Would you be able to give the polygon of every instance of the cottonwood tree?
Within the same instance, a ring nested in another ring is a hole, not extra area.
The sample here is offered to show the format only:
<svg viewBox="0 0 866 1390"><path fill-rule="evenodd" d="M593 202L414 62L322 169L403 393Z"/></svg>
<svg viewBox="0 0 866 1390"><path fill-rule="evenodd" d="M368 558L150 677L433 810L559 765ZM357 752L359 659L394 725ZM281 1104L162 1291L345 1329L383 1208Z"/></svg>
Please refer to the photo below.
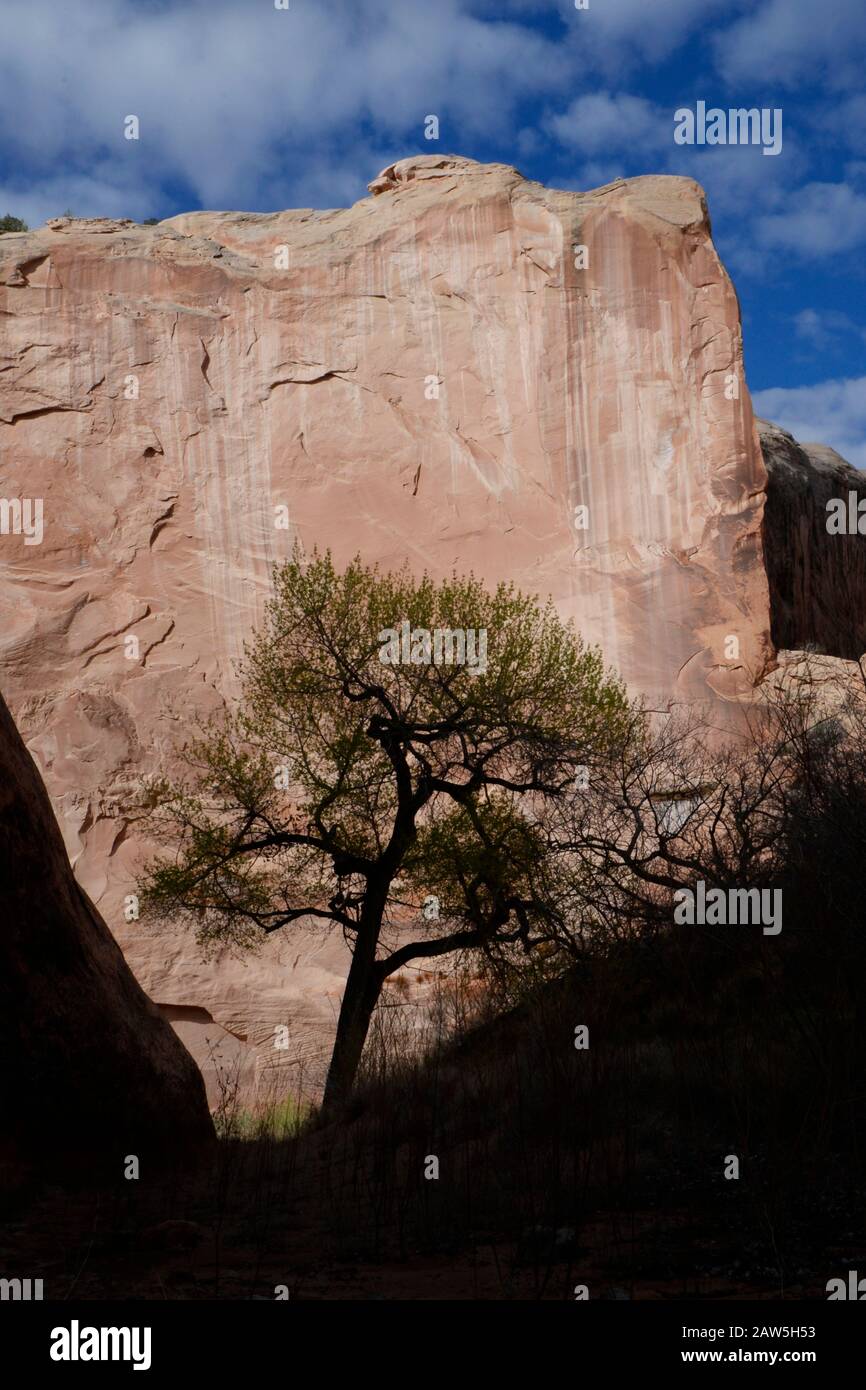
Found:
<svg viewBox="0 0 866 1390"><path fill-rule="evenodd" d="M616 946L639 930L671 927L673 894L702 880L714 890L768 888L791 884L795 876L826 874L832 857L834 878L842 880L835 847L845 844L842 862L858 863L844 826L862 819L856 812L866 793L866 677L858 667L827 673L814 658L806 657L797 672L763 688L761 705L741 711L740 724L723 733L699 710L670 709L651 718L636 710L631 735L621 739L582 797L560 798L546 808L545 823L548 835L567 865L558 872L563 942L574 955ZM842 892L837 915L845 916L856 894ZM794 913L804 894L791 890L790 907ZM859 902L853 912L858 924L861 916Z"/></svg>
<svg viewBox="0 0 866 1390"><path fill-rule="evenodd" d="M549 836L544 829L544 805L573 787L578 770L606 761L629 723L630 707L621 683L553 608L504 585L491 594L473 577L436 582L353 563L338 573L328 553L307 558L297 547L290 562L276 568L263 624L244 651L240 701L210 722L181 751L181 777L148 784L149 822L164 851L148 865L139 887L146 912L193 924L202 945L248 948L276 930L318 922L343 934L352 954L325 1091L325 1110L339 1104L352 1088L373 1011L386 978L408 963L512 940L530 949L554 932L555 896L549 890ZM459 631L477 657L486 638L485 658L473 667L457 659Z"/></svg>
<svg viewBox="0 0 866 1390"><path fill-rule="evenodd" d="M622 739L610 759L598 770L585 796L560 799L548 812L549 833L563 862L558 878L569 886L562 894L563 941L575 955L618 949L623 939L670 928L673 921L673 898L678 889L692 889L700 879L712 888L770 887L778 868L777 847L784 820L784 796L791 772L769 709L753 720L744 712L742 729L723 737L701 711L672 708L651 718L636 710L630 735Z"/></svg>
<svg viewBox="0 0 866 1390"><path fill-rule="evenodd" d="M724 737L695 712L663 715L599 769L585 798L551 802L552 832L565 865L558 874L562 948L569 959L604 950L622 957L623 947L639 941L641 969L677 962L680 983L703 1009L701 986L727 990L726 1017L731 1026L757 989L767 1016L777 1020L780 1038L796 1041L822 1075L827 1113L845 1101L841 1079L862 1070L866 1041L866 938L861 869L866 841L866 664L808 655L761 690L761 706L741 712L741 722ZM782 931L771 936L710 924L700 927L675 924L673 897L680 888L692 889L700 879L712 888L780 891Z"/></svg>

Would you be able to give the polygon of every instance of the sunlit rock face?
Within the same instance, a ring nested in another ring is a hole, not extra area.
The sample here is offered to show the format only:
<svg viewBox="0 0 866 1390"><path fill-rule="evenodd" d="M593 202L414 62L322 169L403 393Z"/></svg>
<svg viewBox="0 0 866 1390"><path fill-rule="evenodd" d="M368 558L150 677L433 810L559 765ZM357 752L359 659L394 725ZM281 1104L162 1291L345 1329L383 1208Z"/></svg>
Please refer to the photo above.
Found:
<svg viewBox="0 0 866 1390"><path fill-rule="evenodd" d="M366 198L348 210L188 214L149 228L126 222L56 220L37 232L0 237L2 498L43 499L42 543L9 524L0 538L2 683L49 788L79 880L100 907L139 978L203 1061L212 1044L252 1089L277 1066L316 1080L329 1042L347 960L342 942L308 932L272 941L248 967L226 958L206 965L193 941L125 919L125 901L144 850L130 808L140 774L168 764L171 747L234 686L234 664L263 606L271 564L288 554L294 539L330 546L340 563L358 551L387 569L405 560L440 577L456 569L550 595L636 690L656 700L711 697L723 711L745 695L774 659L762 532L766 475L743 377L738 300L713 248L702 190L689 179L645 176L588 193L549 191L506 166L417 156L383 171ZM273 1029L286 1023L294 1046L275 1053Z"/></svg>

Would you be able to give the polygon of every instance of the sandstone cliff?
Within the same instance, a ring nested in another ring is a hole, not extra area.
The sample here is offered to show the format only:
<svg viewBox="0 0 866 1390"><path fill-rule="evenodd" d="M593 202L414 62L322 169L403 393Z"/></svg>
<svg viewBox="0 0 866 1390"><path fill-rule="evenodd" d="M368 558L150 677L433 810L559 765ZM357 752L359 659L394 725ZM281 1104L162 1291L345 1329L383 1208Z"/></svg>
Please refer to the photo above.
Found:
<svg viewBox="0 0 866 1390"><path fill-rule="evenodd" d="M402 160L373 181L370 196L347 210L187 214L151 228L125 222L56 220L37 232L0 238L0 305L4 326L0 380L1 497L44 500L44 536L0 535L0 656L7 693L50 790L79 881L100 906L138 977L203 1061L212 1045L250 1080L274 1063L273 1026L286 1023L296 1044L287 1059L316 1071L329 1040L346 965L343 944L311 934L271 941L253 962L203 964L192 941L141 928L125 903L143 849L129 810L140 775L162 764L190 721L232 690L234 664L261 608L271 563L288 554L294 539L330 546L341 563L358 551L388 567L408 559L440 576L456 568L549 594L639 692L738 701L773 662L772 620L762 541L766 475L743 377L738 300L713 248L703 192L689 179L645 176L587 193L549 191L506 166L430 156Z"/></svg>
<svg viewBox="0 0 866 1390"><path fill-rule="evenodd" d="M866 652L866 536L828 532L828 499L866 499L866 477L828 446L798 443L787 431L759 420L760 440L768 471L767 503L765 513L765 562L771 597L771 635L776 648L798 649L811 648L835 657L857 660Z"/></svg>
<svg viewBox="0 0 866 1390"><path fill-rule="evenodd" d="M193 1061L134 978L110 932L72 874L45 788L0 696L0 1084L0 1152L9 1157L68 1162L77 1152L89 1152L120 1182L126 1155L134 1154L144 1164L203 1148L212 1134L201 1077Z"/></svg>

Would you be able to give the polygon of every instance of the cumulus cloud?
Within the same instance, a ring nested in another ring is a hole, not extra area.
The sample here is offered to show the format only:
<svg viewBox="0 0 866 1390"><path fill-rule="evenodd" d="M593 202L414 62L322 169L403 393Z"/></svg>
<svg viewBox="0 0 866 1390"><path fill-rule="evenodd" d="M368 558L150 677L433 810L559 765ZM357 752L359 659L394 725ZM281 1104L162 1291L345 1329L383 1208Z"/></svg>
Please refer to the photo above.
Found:
<svg viewBox="0 0 866 1390"><path fill-rule="evenodd" d="M705 187L711 199L711 207L737 216L738 220L754 217L758 212L769 212L788 205L794 195L793 191L807 164L796 135L786 131L781 156L770 159L764 157L762 147L752 145L727 145L712 147L685 146L673 148L666 162L667 170L692 176Z"/></svg>
<svg viewBox="0 0 866 1390"><path fill-rule="evenodd" d="M563 111L545 116L544 128L565 152L579 154L583 160L565 186L586 188L648 170L691 177L704 187L713 221L726 225L725 254L737 272L759 276L768 270L790 213L799 209L803 218L821 198L817 193L810 193L803 208L797 186L809 168L809 157L796 131L785 129L782 154L768 160L759 145L681 146L673 142L675 105L663 106L634 93L602 91L578 96ZM809 255L836 254L839 242L813 236ZM755 223L764 219L759 236Z"/></svg>
<svg viewBox="0 0 866 1390"><path fill-rule="evenodd" d="M416 151L483 149L492 157L534 160L558 150L562 184L586 186L647 170L688 174L705 184L713 214L765 218L757 237L740 236L739 262L759 267L762 255L791 245L811 218L812 255L841 249L815 184L807 208L786 193L803 171L794 133L786 123L783 156L768 161L754 148L689 149L673 145L673 102L667 107L629 90L591 90L590 74L635 57L651 62L683 42L706 17L705 0L640 0L608 0L577 12L572 0L558 0L559 29L547 0L330 0L327 5L298 0L286 11L228 0L179 0L145 4L130 0L66 0L63 5L6 0L0 64L0 146L7 150L6 204L34 223L68 205L81 215L153 215L170 206L265 207L348 204L364 194L366 182L389 160ZM729 23L730 55L743 26L768 17L773 5L736 0L715 23ZM836 212L845 216L848 245L858 244L862 220L857 203ZM854 95L837 102L846 130L860 109ZM423 139L424 117L438 115L441 139L434 145ZM123 139L123 120L130 113L140 118L141 140ZM526 122L532 108L547 115Z"/></svg>
<svg viewBox="0 0 866 1390"><path fill-rule="evenodd" d="M11 180L0 182L0 211L12 213L21 218L31 227L38 227L49 218L58 216L68 211L77 216L130 217L139 221L160 213L158 190L137 184L133 177L121 181L109 170L102 173L98 167L90 174L57 174L30 185L23 181Z"/></svg>
<svg viewBox="0 0 866 1390"><path fill-rule="evenodd" d="M815 385L796 388L773 388L753 393L753 404L759 415L781 425L803 443L815 442L830 445L851 463L860 468L866 468L866 375L858 378L829 380Z"/></svg>
<svg viewBox="0 0 866 1390"><path fill-rule="evenodd" d="M814 0L764 0L756 9L716 36L714 43L715 56L720 71L729 83L760 84L762 88L781 85L791 87L803 80L826 83L832 87L856 87L862 84L863 65L866 60L866 7L861 0L822 0L819 6Z"/></svg>
<svg viewBox="0 0 866 1390"><path fill-rule="evenodd" d="M629 94L601 91L583 95L573 100L565 111L547 118L544 126L560 144L589 156L606 156L627 150L633 153L668 152L672 146L673 114L641 97Z"/></svg>
<svg viewBox="0 0 866 1390"><path fill-rule="evenodd" d="M640 59L655 63L668 56L690 37L698 26L707 22L707 0L654 0L651 5L642 0L590 0L590 10L576 14L575 33L598 67L613 72L621 72L624 65ZM559 0L560 11L567 17L575 17L574 0ZM728 14L739 12L750 0L729 0Z"/></svg>
<svg viewBox="0 0 866 1390"><path fill-rule="evenodd" d="M621 74L624 67L641 60L657 62L672 54L707 18L707 0L652 0L651 6L644 0L590 0L589 9L577 11L572 0L513 0L470 0L473 13L489 17L549 17L551 10L559 13L564 41L573 43L596 69L611 74ZM728 0L726 17L737 14L753 0Z"/></svg>
<svg viewBox="0 0 866 1390"><path fill-rule="evenodd" d="M832 350L838 347L844 339L854 337L859 338L866 342L866 329L856 323L845 313L837 310L816 310L812 308L806 308L796 314L793 320L797 338L805 342L818 351Z"/></svg>
<svg viewBox="0 0 866 1390"><path fill-rule="evenodd" d="M515 107L530 92L550 99L565 88L578 58L575 51L514 20L480 18L461 0L398 4L390 0L329 0L328 5L294 4L286 11L227 0L179 0L171 6L143 6L128 0L68 0L62 5L33 5L32 0L6 0L0 67L0 137L17 158L16 185L54 178L61 167L70 175L90 175L97 160L118 189L145 191L164 180L210 206L280 204L281 187L343 163L366 144L399 143L399 154L425 148L424 117L436 113L440 121L439 150L457 147L468 137L506 137ZM131 113L140 119L140 141L124 140L123 121ZM377 170L365 167L359 175L365 181ZM90 203L81 212L104 211Z"/></svg>
<svg viewBox="0 0 866 1390"><path fill-rule="evenodd" d="M863 135L866 128L866 93L859 92L840 101L834 101L824 109L818 111L815 122L818 129L836 142L849 145L853 150L860 151L862 147Z"/></svg>
<svg viewBox="0 0 866 1390"><path fill-rule="evenodd" d="M758 219L756 231L759 242L766 248L786 251L799 258L807 260L817 256L836 255L859 246L866 238L866 195L859 193L845 183L812 182L800 190L791 204L783 210Z"/></svg>
<svg viewBox="0 0 866 1390"><path fill-rule="evenodd" d="M631 73L667 58L700 28L731 81L760 84L747 92L732 89L731 102L752 105L778 71L785 80L813 50L818 68L834 51L855 58L865 0L825 0L819 22L810 0L733 0L709 18L704 0L595 0L582 12L567 0L293 0L288 11L276 11L267 0L6 0L0 60L0 149L5 155L0 207L35 225L68 207L79 215L151 217L184 207L251 208L345 205L364 195L367 181L385 164L414 152L451 151L518 162L529 172L565 187L589 188L637 173L663 172L690 175L705 187L721 252L737 275L774 276L792 261L837 257L860 246L866 236L866 177L856 132L862 124L864 98L853 88L834 90L830 106L810 105L809 152L818 140L846 148L845 182L801 184L815 173L786 108L783 154L768 160L757 147L682 147L673 145L674 109L691 102L689 91L672 92L669 104L650 99ZM123 139L124 116L140 117L141 140ZM440 119L440 140L424 140L424 119L431 113ZM724 105L721 90L706 97Z"/></svg>

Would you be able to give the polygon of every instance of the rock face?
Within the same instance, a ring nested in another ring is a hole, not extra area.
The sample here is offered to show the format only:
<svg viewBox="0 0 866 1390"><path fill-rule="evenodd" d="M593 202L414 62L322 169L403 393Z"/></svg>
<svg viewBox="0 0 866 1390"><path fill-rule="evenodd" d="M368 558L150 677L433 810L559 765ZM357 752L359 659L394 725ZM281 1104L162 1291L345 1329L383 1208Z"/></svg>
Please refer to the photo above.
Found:
<svg viewBox="0 0 866 1390"><path fill-rule="evenodd" d="M120 1179L126 1154L146 1160L175 1158L206 1145L213 1133L201 1077L194 1062L137 983L106 926L73 876L45 788L0 696L0 1057L0 1152L17 1159L92 1152Z"/></svg>
<svg viewBox="0 0 866 1390"><path fill-rule="evenodd" d="M828 500L841 499L849 510L849 494L854 494L854 512L859 501L866 499L866 477L828 446L797 443L789 433L764 421L759 421L760 440L768 472L767 503L765 513L765 556L771 599L771 635L776 648L810 649L855 661L866 651L866 538L858 533L828 531Z"/></svg>
<svg viewBox="0 0 866 1390"><path fill-rule="evenodd" d="M656 698L712 696L722 710L747 694L774 657L762 534L766 474L743 377L738 300L713 248L702 190L687 178L642 177L583 194L546 190L506 166L420 156L391 165L371 185L371 196L348 210L188 214L149 228L126 222L56 220L37 232L0 238L2 497L35 507L7 517L0 539L1 658L6 691L50 790L79 881L99 905L138 977L205 1065L215 1099L218 1067L258 1085L279 1060L319 1081L347 966L343 943L309 933L272 941L245 967L227 959L204 965L194 942L138 925L126 900L144 849L129 810L140 774L166 764L191 722L233 691L234 664L263 604L271 563L289 554L293 540L329 545L340 563L358 551L387 568L408 561L439 576L470 569L488 582L508 578L553 598L636 689ZM274 1027L287 1024L295 1047L274 1055ZM35 501L42 498L44 535L37 541Z"/></svg>

